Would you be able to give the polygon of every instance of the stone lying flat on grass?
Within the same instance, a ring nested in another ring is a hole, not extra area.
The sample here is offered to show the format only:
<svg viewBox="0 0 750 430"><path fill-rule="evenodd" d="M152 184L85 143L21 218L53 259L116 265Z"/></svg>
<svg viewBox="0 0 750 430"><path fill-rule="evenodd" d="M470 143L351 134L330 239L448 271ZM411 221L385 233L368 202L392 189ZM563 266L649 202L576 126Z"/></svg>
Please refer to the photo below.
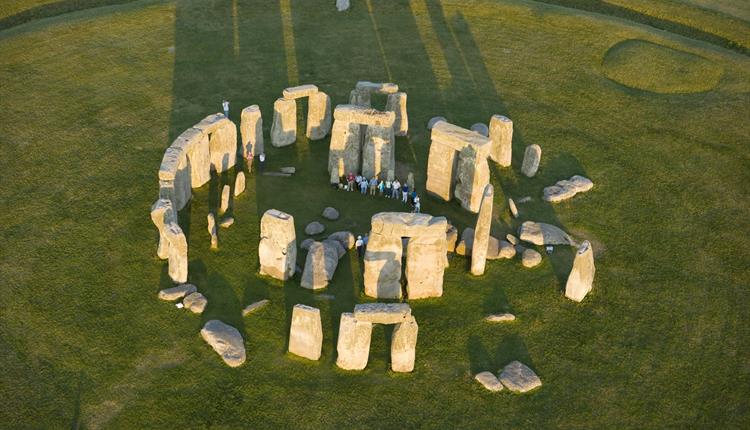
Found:
<svg viewBox="0 0 750 430"><path fill-rule="evenodd" d="M304 250L309 250L310 246L315 242L315 240L311 238L306 238L308 239L303 240L300 245L300 248Z"/></svg>
<svg viewBox="0 0 750 430"><path fill-rule="evenodd" d="M593 188L593 182L589 179L579 175L575 175L569 179L559 181L554 185L544 188L543 193L543 200L550 202L559 202L571 198L579 193L585 192Z"/></svg>
<svg viewBox="0 0 750 430"><path fill-rule="evenodd" d="M339 211L332 207L327 207L323 210L322 215L323 217L329 220L336 220L340 217Z"/></svg>
<svg viewBox="0 0 750 430"><path fill-rule="evenodd" d="M327 239L332 240L338 241L346 250L350 250L354 247L356 240L354 236L351 232L347 231L339 231L329 235Z"/></svg>
<svg viewBox="0 0 750 430"><path fill-rule="evenodd" d="M366 303L355 305L354 312L354 317L359 321L368 321L373 323L386 324L396 324L408 321L411 316L411 310L408 304L404 303Z"/></svg>
<svg viewBox="0 0 750 430"><path fill-rule="evenodd" d="M454 226L449 224L446 233L447 248L447 252L455 252L458 239L458 229Z"/></svg>
<svg viewBox="0 0 750 430"><path fill-rule="evenodd" d="M316 221L309 223L305 228L305 233L308 235L316 235L321 233L325 231L325 226L322 224Z"/></svg>
<svg viewBox="0 0 750 430"><path fill-rule="evenodd" d="M336 251L338 259L342 258L346 253L347 251L342 244L338 241L336 240L326 239L321 242L321 244L322 242L325 246L330 247Z"/></svg>
<svg viewBox="0 0 750 430"><path fill-rule="evenodd" d="M237 367L245 363L246 355L243 338L237 329L218 320L209 320L200 331L202 337L222 358L226 364L232 367Z"/></svg>
<svg viewBox="0 0 750 430"><path fill-rule="evenodd" d="M256 311L270 303L271 302L267 299L263 299L263 300L258 301L247 306L243 309L242 314L244 316L246 316Z"/></svg>
<svg viewBox="0 0 750 430"><path fill-rule="evenodd" d="M558 227L549 224L526 221L520 227L518 232L521 240L527 242L540 246L545 245L576 245L576 242L573 238Z"/></svg>
<svg viewBox="0 0 750 430"><path fill-rule="evenodd" d="M499 379L502 384L511 391L523 393L527 392L542 385L540 378L528 367L518 361L513 361L504 368L500 374Z"/></svg>
<svg viewBox="0 0 750 430"><path fill-rule="evenodd" d="M514 257L516 253L514 246L508 242L500 240L490 236L490 240L488 244L488 248L487 259L491 260L502 259L509 259Z"/></svg>
<svg viewBox="0 0 750 430"><path fill-rule="evenodd" d="M528 177L533 177L537 173L540 162L542 151L540 146L536 144L531 145L527 146L525 151L521 171L522 169L522 173Z"/></svg>
<svg viewBox="0 0 750 430"><path fill-rule="evenodd" d="M197 291L197 287L195 285L186 283L173 287L161 290L158 294L158 298L162 300L173 301L182 298L187 295L193 293Z"/></svg>
<svg viewBox="0 0 750 430"><path fill-rule="evenodd" d="M290 177L293 175L289 173L277 172L264 172L263 175L264 176L286 177Z"/></svg>
<svg viewBox="0 0 750 430"><path fill-rule="evenodd" d="M517 207L513 199L509 197L508 202L509 210L514 218L518 218L519 214Z"/></svg>
<svg viewBox="0 0 750 430"><path fill-rule="evenodd" d="M514 235L510 234L506 234L506 237L507 241L513 245L517 245L518 244L518 240Z"/></svg>
<svg viewBox="0 0 750 430"><path fill-rule="evenodd" d="M193 292L185 297L182 302L184 307L194 313L200 314L204 311L207 304L207 300L201 293L197 292Z"/></svg>
<svg viewBox="0 0 750 430"><path fill-rule="evenodd" d="M531 249L525 249L522 254L522 263L524 267L531 268L535 267L541 263L542 259L542 255L535 250Z"/></svg>
<svg viewBox="0 0 750 430"><path fill-rule="evenodd" d="M229 228L234 222L235 221L233 217L228 217L224 219L223 219L220 224L220 227L225 228Z"/></svg>
<svg viewBox="0 0 750 430"><path fill-rule="evenodd" d="M504 313L500 314L493 314L486 317L485 320L489 322L508 322L513 321L516 319L515 315L508 313Z"/></svg>
<svg viewBox="0 0 750 430"><path fill-rule="evenodd" d="M476 374L474 378L486 389L493 392L498 392L503 390L503 386L496 376L492 372L484 371Z"/></svg>
<svg viewBox="0 0 750 430"><path fill-rule="evenodd" d="M278 170L280 170L280 172L285 174L292 175L296 173L296 168L294 167L282 167Z"/></svg>
<svg viewBox="0 0 750 430"><path fill-rule="evenodd" d="M350 7L350 0L337 0L336 3L337 10L340 12L348 10Z"/></svg>

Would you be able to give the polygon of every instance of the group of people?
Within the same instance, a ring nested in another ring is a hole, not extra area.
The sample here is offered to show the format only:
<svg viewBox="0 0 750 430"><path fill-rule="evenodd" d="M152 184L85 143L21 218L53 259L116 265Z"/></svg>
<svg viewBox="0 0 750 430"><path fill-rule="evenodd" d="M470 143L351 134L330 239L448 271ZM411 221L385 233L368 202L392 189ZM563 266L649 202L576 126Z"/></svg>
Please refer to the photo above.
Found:
<svg viewBox="0 0 750 430"><path fill-rule="evenodd" d="M421 203L419 198L415 189L410 189L407 183L402 183L397 179L392 181L379 179L376 176L369 179L365 176L359 175L355 175L351 172L344 177L339 178L339 182L331 185L341 190L350 191L359 191L361 194L375 196L377 195L399 200L412 206L413 212L421 213Z"/></svg>

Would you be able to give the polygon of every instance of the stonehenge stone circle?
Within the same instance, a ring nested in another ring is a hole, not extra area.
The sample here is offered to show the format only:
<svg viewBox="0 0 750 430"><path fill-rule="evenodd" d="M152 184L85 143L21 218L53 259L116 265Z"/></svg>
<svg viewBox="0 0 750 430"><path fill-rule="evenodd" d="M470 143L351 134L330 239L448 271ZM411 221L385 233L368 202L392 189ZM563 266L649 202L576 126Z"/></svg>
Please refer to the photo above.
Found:
<svg viewBox="0 0 750 430"><path fill-rule="evenodd" d="M366 367L369 357L372 329L372 322L358 320L353 313L343 313L341 314L337 346L337 358L336 365L340 368L347 370L362 370Z"/></svg>
<svg viewBox="0 0 750 430"><path fill-rule="evenodd" d="M489 129L487 125L483 123L475 123L470 127L470 131L471 130L482 135L482 136L489 137Z"/></svg>
<svg viewBox="0 0 750 430"><path fill-rule="evenodd" d="M441 120L432 128L431 141L428 158L426 191L445 201L450 201L454 195L460 201L463 208L474 213L478 212L485 186L489 183L489 169L487 160L490 148L490 139L479 134Z"/></svg>
<svg viewBox="0 0 750 430"><path fill-rule="evenodd" d="M571 198L577 194L588 191L594 186L593 182L589 179L579 175L573 175L570 179L558 181L555 185L543 188L543 200L555 203Z"/></svg>
<svg viewBox="0 0 750 430"><path fill-rule="evenodd" d="M230 195L231 189L229 185L224 185L222 190L221 197L219 212L221 214L225 213L228 210L230 202Z"/></svg>
<svg viewBox="0 0 750 430"><path fill-rule="evenodd" d="M518 361L514 361L505 366L499 376L499 380L505 387L514 392L524 393L534 389L542 385L542 383L538 376L528 367Z"/></svg>
<svg viewBox="0 0 750 430"><path fill-rule="evenodd" d="M591 290L595 273L593 250L590 242L585 240L578 249L575 256L572 268L566 283L565 297L580 303Z"/></svg>
<svg viewBox="0 0 750 430"><path fill-rule="evenodd" d="M301 280L301 287L314 290L324 288L328 286L328 282L332 279L338 264L339 257L339 253L335 247L327 243L313 242L308 251L306 261Z"/></svg>
<svg viewBox="0 0 750 430"><path fill-rule="evenodd" d="M413 213L382 212L374 215L371 220L371 230L368 244L364 258L364 282L366 295L377 298L402 298L401 280L403 245L402 238L408 238L406 264L407 296L412 299L442 296L443 275L446 264L447 243L446 239L447 221L444 217L433 217L427 214Z"/></svg>
<svg viewBox="0 0 750 430"><path fill-rule="evenodd" d="M398 93L389 94L386 105L385 110L390 111L395 113L395 120L393 125L393 129L396 136L406 136L408 133L408 124L407 101L407 94L403 92L396 92Z"/></svg>
<svg viewBox="0 0 750 430"><path fill-rule="evenodd" d="M203 327L200 332L203 339L221 356L225 363L231 367L237 367L245 363L246 355L243 338L237 329L218 320L209 320Z"/></svg>
<svg viewBox="0 0 750 430"><path fill-rule="evenodd" d="M275 209L269 209L262 215L260 234L261 238L259 246L260 273L281 280L286 280L293 276L295 270L297 250L293 216Z"/></svg>
<svg viewBox="0 0 750 430"><path fill-rule="evenodd" d="M393 332L391 343L391 369L395 372L409 372L413 371L415 360L418 331L418 325L414 316L410 316L407 321L397 324Z"/></svg>
<svg viewBox="0 0 750 430"><path fill-rule="evenodd" d="M556 226L544 223L539 223L531 221L526 221L519 227L518 234L520 240L540 246L545 245L568 245L577 246L576 242L572 237Z"/></svg>
<svg viewBox="0 0 750 430"><path fill-rule="evenodd" d="M521 171L525 175L530 178L536 175L538 170L541 158L542 152L541 148L538 144L533 144L526 147L524 154Z"/></svg>
<svg viewBox="0 0 750 430"><path fill-rule="evenodd" d="M474 233L471 263L471 273L476 276L484 275L491 227L494 191L492 184L486 184L483 197L478 215Z"/></svg>
<svg viewBox="0 0 750 430"><path fill-rule="evenodd" d="M489 137L491 140L490 158L501 166L506 167L510 166L512 161L512 146L513 124L509 118L501 115L493 115L490 120L489 129Z"/></svg>
<svg viewBox="0 0 750 430"><path fill-rule="evenodd" d="M234 192L234 196L236 197L242 194L244 191L246 187L246 180L244 172L240 171L241 172L238 172L235 179Z"/></svg>
<svg viewBox="0 0 750 430"><path fill-rule="evenodd" d="M162 300L171 301L183 298L184 296L192 293L197 291L197 287L192 284L184 284L161 290L158 294L158 298Z"/></svg>
<svg viewBox="0 0 750 430"><path fill-rule="evenodd" d="M484 371L475 375L475 379L486 389L493 392L498 392L503 390L503 386L498 379L494 374L488 371Z"/></svg>
<svg viewBox="0 0 750 430"><path fill-rule="evenodd" d="M381 175L395 168L395 137L393 127L396 117L394 112L384 112L351 104L349 105L338 105L334 111L334 121L330 143L328 169L329 173L336 170L338 177L351 173L357 174L361 173L368 177Z"/></svg>
<svg viewBox="0 0 750 430"><path fill-rule="evenodd" d="M301 304L297 304L293 308L289 339L289 352L304 358L316 361L321 357L323 335L322 330L322 326L319 309L309 306Z"/></svg>
<svg viewBox="0 0 750 430"><path fill-rule="evenodd" d="M241 113L241 122L240 126L241 142L241 152L244 158L249 159L253 156L264 152L263 124L261 112L258 105L252 105L243 109ZM248 167L253 166L249 162Z"/></svg>
<svg viewBox="0 0 750 430"><path fill-rule="evenodd" d="M260 309L270 303L271 302L267 299L263 299L263 300L258 301L251 304L245 307L242 311L242 316L246 316Z"/></svg>

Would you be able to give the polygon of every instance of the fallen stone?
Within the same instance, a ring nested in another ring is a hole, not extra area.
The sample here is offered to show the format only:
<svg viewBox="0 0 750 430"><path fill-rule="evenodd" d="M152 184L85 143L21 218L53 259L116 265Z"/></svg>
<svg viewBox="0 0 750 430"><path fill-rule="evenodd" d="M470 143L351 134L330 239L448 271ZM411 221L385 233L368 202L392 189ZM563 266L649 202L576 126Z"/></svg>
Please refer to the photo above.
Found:
<svg viewBox="0 0 750 430"><path fill-rule="evenodd" d="M330 239L326 239L321 242L322 243L326 246L335 249L337 256L338 259L340 259L345 255L347 251L339 241Z"/></svg>
<svg viewBox="0 0 750 430"><path fill-rule="evenodd" d="M320 242L314 242L310 247L307 257L300 284L303 288L312 289L321 289L327 287L329 281L332 279L337 266L339 257L336 249L332 246L324 244Z"/></svg>
<svg viewBox="0 0 750 430"><path fill-rule="evenodd" d="M518 199L517 203L521 204L530 202L533 199L529 196L526 196L519 199Z"/></svg>
<svg viewBox="0 0 750 430"><path fill-rule="evenodd" d="M304 358L312 360L318 360L321 355L323 335L319 309L309 306L301 304L296 304L293 309L289 339L289 352Z"/></svg>
<svg viewBox="0 0 750 430"><path fill-rule="evenodd" d="M499 240L493 237L490 237L490 241L488 245L488 250L487 259L491 260L502 259L509 259L514 257L516 253L514 246L508 242Z"/></svg>
<svg viewBox="0 0 750 430"><path fill-rule="evenodd" d="M504 368L500 374L499 379L502 384L511 391L523 393L527 392L542 385L540 378L528 367L518 361L513 361Z"/></svg>
<svg viewBox="0 0 750 430"><path fill-rule="evenodd" d="M407 321L411 315L411 310L408 304L404 303L367 303L355 305L354 312L354 317L360 321L367 321L380 324L397 324Z"/></svg>
<svg viewBox="0 0 750 430"><path fill-rule="evenodd" d="M506 237L507 241L513 245L517 245L519 243L517 237L511 234L506 234Z"/></svg>
<svg viewBox="0 0 750 430"><path fill-rule="evenodd" d="M525 249L522 254L522 263L524 267L531 268L535 267L541 263L542 259L542 255L535 250L531 249Z"/></svg>
<svg viewBox="0 0 750 430"><path fill-rule="evenodd" d="M335 296L331 294L327 294L323 293L316 295L317 300L318 299L325 300L330 300L328 301L335 300Z"/></svg>
<svg viewBox="0 0 750 430"><path fill-rule="evenodd" d="M368 362L371 339L372 327L372 323L368 321L361 321L355 318L354 314L350 313L342 313L341 315L337 345L337 359L336 363L338 367L347 370L361 370L365 368Z"/></svg>
<svg viewBox="0 0 750 430"><path fill-rule="evenodd" d="M520 240L540 246L545 245L577 245L576 241L569 235L559 228L550 224L527 221L520 226L518 233Z"/></svg>
<svg viewBox="0 0 750 430"><path fill-rule="evenodd" d="M537 144L533 144L526 147L522 164L522 173L528 177L532 177L535 176L538 170L542 153L541 147Z"/></svg>
<svg viewBox="0 0 750 430"><path fill-rule="evenodd" d="M391 367L392 371L401 373L413 371L415 361L417 337L418 337L418 325L414 317L411 314L406 321L396 325L392 334L391 353Z"/></svg>
<svg viewBox="0 0 750 430"><path fill-rule="evenodd" d="M187 295L197 291L197 287L192 284L183 284L177 286L161 290L158 294L158 298L162 300L171 301L179 299Z"/></svg>
<svg viewBox="0 0 750 430"><path fill-rule="evenodd" d="M229 228L234 222L235 221L233 217L227 217L222 220L220 224L220 227L225 228Z"/></svg>
<svg viewBox="0 0 750 430"><path fill-rule="evenodd" d="M594 257L592 247L589 241L584 241L577 251L575 257L572 268L566 283L565 296L577 302L581 302L591 290L595 273Z"/></svg>
<svg viewBox="0 0 750 430"><path fill-rule="evenodd" d="M340 12L348 10L350 7L350 0L337 0L336 3L337 10Z"/></svg>
<svg viewBox="0 0 750 430"><path fill-rule="evenodd" d="M519 214L518 210L515 203L512 198L509 198L508 201L509 209L511 213L514 218L518 218Z"/></svg>
<svg viewBox="0 0 750 430"><path fill-rule="evenodd" d="M593 182L589 179L579 175L576 175L567 180L560 180L554 185L544 188L543 193L543 200L550 202L559 202L571 198L577 194L588 191L594 186Z"/></svg>
<svg viewBox="0 0 750 430"><path fill-rule="evenodd" d="M237 367L245 363L246 355L243 338L237 329L218 320L209 320L203 327L200 332L202 337L222 358L226 364L232 367Z"/></svg>
<svg viewBox="0 0 750 430"><path fill-rule="evenodd" d="M263 300L258 301L247 306L243 309L242 314L244 316L246 316L260 309L270 303L271 302L267 299L263 299Z"/></svg>
<svg viewBox="0 0 750 430"><path fill-rule="evenodd" d="M303 240L300 245L300 248L304 250L309 250L310 246L315 242L315 240L311 238L306 238L308 239Z"/></svg>
<svg viewBox="0 0 750 430"><path fill-rule="evenodd" d="M246 180L244 172L240 171L237 175L235 179L234 194L235 197L241 195L244 191L246 187Z"/></svg>
<svg viewBox="0 0 750 430"><path fill-rule="evenodd" d="M331 207L326 207L323 211L322 216L327 219L332 221L338 219L340 215L338 211L335 208Z"/></svg>
<svg viewBox="0 0 750 430"><path fill-rule="evenodd" d="M498 379L494 374L488 371L484 371L475 375L475 379L486 389L493 392L498 392L503 390L503 386Z"/></svg>
<svg viewBox="0 0 750 430"><path fill-rule="evenodd" d="M332 233L328 236L328 240L335 240L342 244L343 247L347 250L351 250L354 246L356 242L355 236L351 232L347 231L340 231Z"/></svg>
<svg viewBox="0 0 750 430"><path fill-rule="evenodd" d="M225 184L222 190L220 207L219 212L221 214L225 213L228 210L230 201L230 186Z"/></svg>
<svg viewBox="0 0 750 430"><path fill-rule="evenodd" d="M490 136L489 135L489 129L487 125L483 123L474 123L470 128L471 130L480 134L486 137Z"/></svg>
<svg viewBox="0 0 750 430"><path fill-rule="evenodd" d="M292 174L280 172L264 172L263 175L264 176L284 177L290 177L293 175Z"/></svg>
<svg viewBox="0 0 750 430"><path fill-rule="evenodd" d="M305 228L305 233L308 235L316 235L321 233L325 231L325 226L322 224L316 221L309 223Z"/></svg>
<svg viewBox="0 0 750 430"><path fill-rule="evenodd" d="M427 126L427 129L431 130L438 122L444 121L448 122L446 118L441 116L437 116L430 119Z"/></svg>
<svg viewBox="0 0 750 430"><path fill-rule="evenodd" d="M516 319L515 315L508 313L504 313L500 314L493 314L486 317L485 320L489 322L508 322L513 321Z"/></svg>
<svg viewBox="0 0 750 430"><path fill-rule="evenodd" d="M296 168L294 167L282 167L278 170L282 173L292 175L296 173Z"/></svg>
<svg viewBox="0 0 750 430"><path fill-rule="evenodd" d="M184 307L188 309L194 313L201 314L204 310L207 304L207 300L201 293L197 292L193 292L185 297L182 302Z"/></svg>

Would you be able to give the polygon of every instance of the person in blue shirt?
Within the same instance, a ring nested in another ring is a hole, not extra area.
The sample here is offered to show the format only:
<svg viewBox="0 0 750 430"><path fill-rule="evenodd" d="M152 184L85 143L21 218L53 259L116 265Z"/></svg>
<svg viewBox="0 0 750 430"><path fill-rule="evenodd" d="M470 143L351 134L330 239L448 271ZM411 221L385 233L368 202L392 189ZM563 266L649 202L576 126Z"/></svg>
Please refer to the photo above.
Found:
<svg viewBox="0 0 750 430"><path fill-rule="evenodd" d="M404 183L402 186L402 202L404 203L408 203L409 191L409 189L408 184Z"/></svg>

